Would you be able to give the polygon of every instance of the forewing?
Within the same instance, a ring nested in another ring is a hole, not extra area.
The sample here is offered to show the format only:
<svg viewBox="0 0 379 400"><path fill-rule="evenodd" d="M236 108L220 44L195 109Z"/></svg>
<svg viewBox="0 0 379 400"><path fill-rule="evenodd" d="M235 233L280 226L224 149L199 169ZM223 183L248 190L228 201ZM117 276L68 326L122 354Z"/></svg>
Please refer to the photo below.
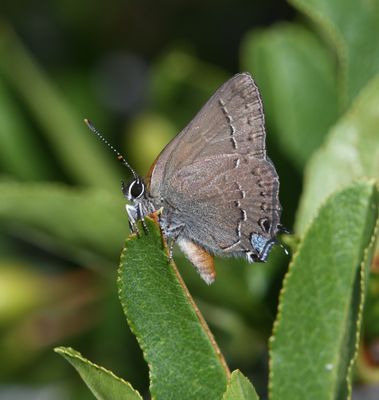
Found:
<svg viewBox="0 0 379 400"><path fill-rule="evenodd" d="M258 89L250 75L246 73L242 73L235 76L221 86L203 107L186 128L169 143L159 156L150 171L148 177L150 193L155 198L161 194L161 186L179 170L209 156L228 154L250 155L262 160L266 158L264 117L262 103Z"/></svg>

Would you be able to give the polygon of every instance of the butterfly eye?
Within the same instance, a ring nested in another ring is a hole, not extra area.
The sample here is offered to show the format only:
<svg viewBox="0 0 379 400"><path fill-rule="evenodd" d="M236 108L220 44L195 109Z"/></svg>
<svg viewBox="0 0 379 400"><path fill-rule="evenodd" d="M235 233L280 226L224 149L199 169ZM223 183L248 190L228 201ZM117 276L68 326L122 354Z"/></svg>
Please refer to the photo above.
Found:
<svg viewBox="0 0 379 400"><path fill-rule="evenodd" d="M132 199L136 199L140 198L143 194L145 189L144 186L143 182L139 180L135 180L130 184L129 189L129 198Z"/></svg>

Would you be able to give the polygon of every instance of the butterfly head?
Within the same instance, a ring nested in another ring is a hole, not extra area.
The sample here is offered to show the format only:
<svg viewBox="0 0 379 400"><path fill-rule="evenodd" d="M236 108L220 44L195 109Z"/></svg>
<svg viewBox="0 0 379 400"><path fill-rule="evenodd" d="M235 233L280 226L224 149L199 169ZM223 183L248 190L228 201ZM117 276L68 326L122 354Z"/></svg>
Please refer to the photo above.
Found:
<svg viewBox="0 0 379 400"><path fill-rule="evenodd" d="M137 176L131 181L126 185L122 181L122 192L126 199L132 202L140 201L145 198L145 185L143 179Z"/></svg>
<svg viewBox="0 0 379 400"><path fill-rule="evenodd" d="M154 211L154 208L152 204L148 199L146 193L146 188L144 180L140 177L137 174L127 161L116 148L111 145L97 129L90 120L86 119L84 121L90 130L116 154L119 161L130 170L134 178L126 185L122 181L122 192L124 196L133 205L126 205L126 209L128 214L130 224L133 231L137 229L135 224L137 220Z"/></svg>

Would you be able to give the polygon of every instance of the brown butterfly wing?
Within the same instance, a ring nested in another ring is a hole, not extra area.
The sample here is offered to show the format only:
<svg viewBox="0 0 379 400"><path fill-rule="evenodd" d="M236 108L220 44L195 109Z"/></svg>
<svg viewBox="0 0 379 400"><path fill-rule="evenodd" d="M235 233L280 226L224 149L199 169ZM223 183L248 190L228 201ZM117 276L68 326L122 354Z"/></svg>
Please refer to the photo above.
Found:
<svg viewBox="0 0 379 400"><path fill-rule="evenodd" d="M264 117L262 103L258 89L249 73L243 73L234 76L218 89L185 129L170 142L161 153L152 167L147 177L151 197L160 197L161 188L169 178L175 174L177 170L193 163L200 159L219 154L248 154L259 159L266 159Z"/></svg>
<svg viewBox="0 0 379 400"><path fill-rule="evenodd" d="M220 87L185 129L167 145L151 168L149 192L156 203L163 205L163 219L166 227L185 225L182 236L199 244L209 251L215 253L243 255L247 253L250 259L265 260L278 230L281 209L278 198L279 182L275 169L270 160L266 158L264 117L262 103L257 87L249 74L240 74L235 76Z"/></svg>
<svg viewBox="0 0 379 400"><path fill-rule="evenodd" d="M264 248L259 249L260 245L252 243L252 237L256 236L257 240L264 244L269 242L276 236L280 219L281 208L278 197L279 183L277 174L271 162L250 156L232 155L223 155L204 158L199 160L190 166L183 167L173 176L169 180L163 189L162 195L168 207L170 218L175 224L180 223L185 224L184 235L214 253L232 253L242 255L246 253L252 253L253 258L265 260Z"/></svg>

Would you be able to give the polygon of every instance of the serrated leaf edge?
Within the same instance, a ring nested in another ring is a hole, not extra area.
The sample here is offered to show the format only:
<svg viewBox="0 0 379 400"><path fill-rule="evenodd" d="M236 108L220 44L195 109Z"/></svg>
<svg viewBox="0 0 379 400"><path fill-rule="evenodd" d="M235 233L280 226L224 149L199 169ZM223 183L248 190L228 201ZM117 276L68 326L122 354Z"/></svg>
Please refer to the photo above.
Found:
<svg viewBox="0 0 379 400"><path fill-rule="evenodd" d="M228 380L228 382L226 388L226 389L223 395L222 400L225 400L225 396L226 396L229 390L232 385L232 380L233 376L238 374L238 372L242 372L238 369L236 370L234 370L231 374Z"/></svg>
<svg viewBox="0 0 379 400"><path fill-rule="evenodd" d="M288 283L293 271L294 265L303 246L304 239L308 234L314 222L318 216L320 209L324 207L331 197L338 193L355 184L364 182L369 183L378 190L378 184L375 179L363 177L355 180L347 185L332 193L321 203L309 224L304 232L301 236L300 242L293 256L286 273L283 282L279 295L277 314L273 326L272 333L268 341L269 343L269 375L268 394L268 398L272 398L272 387L273 375L272 344L274 341L277 330L282 318L282 307L283 309L282 300L286 291ZM356 356L354 356L351 363L353 366ZM366 251L371 244L372 237L369 244L364 251ZM348 386L348 390L352 390ZM374 240L375 242L375 237L373 234ZM348 370L348 377L350 373ZM376 231L377 227L373 230ZM377 223L379 224L379 218Z"/></svg>
<svg viewBox="0 0 379 400"><path fill-rule="evenodd" d="M244 378L250 383L256 395L257 399L259 399L259 397L257 393L256 392L255 388L248 378L238 369L235 369L231 374L228 381L226 389L223 395L222 400L225 400L225 398L229 390L232 385L232 379L235 375L239 375L239 374Z"/></svg>
<svg viewBox="0 0 379 400"><path fill-rule="evenodd" d="M154 369L147 356L145 344L143 340L140 337L138 330L133 322L129 319L126 305L122 299L122 293L125 287L123 283L122 276L125 254L127 250L127 243L133 240L138 240L138 234L131 233L127 238L123 249L121 253L117 277L118 295L126 318L129 326L132 332L135 336L143 354L143 356L148 366L149 370L150 392L152 400L156 399L154 392L154 386L152 377ZM210 341L212 346L224 369L228 383L231 374L223 355L216 342L213 335L208 326L205 320L193 299L181 276L177 267L174 261L169 262L167 245L161 233L162 245L162 251L167 259L167 263L170 268L172 268L183 290L185 295L193 308L196 315L199 321ZM151 219L160 228L156 215L152 214L152 218L146 216L146 219Z"/></svg>
<svg viewBox="0 0 379 400"><path fill-rule="evenodd" d="M120 257L120 262L117 274L117 278L118 296L128 324L131 331L135 336L141 350L142 350L143 356L148 366L148 372L149 376L150 388L151 399L154 400L155 396L153 395L154 391L152 382L153 382L152 378L154 374L153 372L154 370L153 366L146 355L146 349L144 341L141 338L138 330L133 321L129 318L127 310L128 308L123 300L122 295L125 289L122 278L123 274L127 249L127 244L131 241L139 239L136 233L131 233L127 238Z"/></svg>
<svg viewBox="0 0 379 400"><path fill-rule="evenodd" d="M103 372L107 374L112 377L112 378L129 387L129 389L135 393L141 400L143 400L139 392L133 388L131 384L104 367L101 366L94 363L82 356L82 354L76 350L70 347L61 347L63 346L54 348L54 352L64 357L66 356L70 358L75 358L94 368ZM81 373L77 370L77 371L81 377Z"/></svg>
<svg viewBox="0 0 379 400"><path fill-rule="evenodd" d="M360 301L357 321L356 322L356 331L355 350L350 360L347 372L347 376L348 400L352 398L352 378L351 380L354 365L356 361L358 355L360 344L361 331L361 327L363 319L363 314L366 295L366 269L365 267L369 260L371 250L374 248L378 237L379 229L379 215L378 215L375 226L374 231L371 237L368 246L364 250L364 256L362 261L360 265ZM379 186L377 182L376 188L379 192ZM378 205L376 205L376 206L378 210Z"/></svg>

